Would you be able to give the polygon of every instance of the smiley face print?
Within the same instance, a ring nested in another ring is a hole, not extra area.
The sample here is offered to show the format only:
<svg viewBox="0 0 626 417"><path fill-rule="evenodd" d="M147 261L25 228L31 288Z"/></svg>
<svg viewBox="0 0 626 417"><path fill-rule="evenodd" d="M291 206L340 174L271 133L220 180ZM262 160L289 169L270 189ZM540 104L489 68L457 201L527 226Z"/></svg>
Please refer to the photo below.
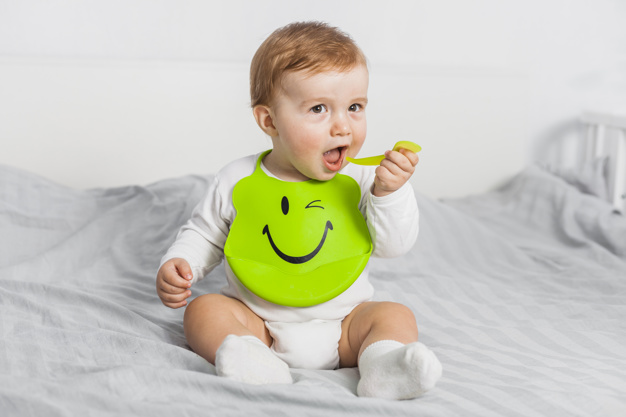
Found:
<svg viewBox="0 0 626 417"><path fill-rule="evenodd" d="M262 155L253 174L237 183L233 191L233 202L237 211L224 250L228 264L239 279L249 290L260 297L276 304L299 307L315 305L332 299L347 289L358 277L367 264L372 248L371 241L364 218L358 208L361 193L358 184L350 177L340 174L328 181L286 182L267 176L260 167Z"/></svg>

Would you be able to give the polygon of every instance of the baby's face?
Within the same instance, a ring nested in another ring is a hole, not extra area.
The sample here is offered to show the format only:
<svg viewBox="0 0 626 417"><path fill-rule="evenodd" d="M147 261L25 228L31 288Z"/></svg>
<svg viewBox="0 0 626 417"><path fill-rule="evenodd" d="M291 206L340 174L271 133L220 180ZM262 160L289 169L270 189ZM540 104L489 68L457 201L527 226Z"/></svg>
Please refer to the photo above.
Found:
<svg viewBox="0 0 626 417"><path fill-rule="evenodd" d="M346 163L346 156L355 157L362 146L366 135L366 125L365 108L367 104L368 72L366 67L360 65L347 72L324 72L312 75L302 72L290 72L283 77L280 90L270 109L272 120L277 133L273 138L273 150L263 161L269 170L284 180L297 181L309 179L330 180Z"/></svg>

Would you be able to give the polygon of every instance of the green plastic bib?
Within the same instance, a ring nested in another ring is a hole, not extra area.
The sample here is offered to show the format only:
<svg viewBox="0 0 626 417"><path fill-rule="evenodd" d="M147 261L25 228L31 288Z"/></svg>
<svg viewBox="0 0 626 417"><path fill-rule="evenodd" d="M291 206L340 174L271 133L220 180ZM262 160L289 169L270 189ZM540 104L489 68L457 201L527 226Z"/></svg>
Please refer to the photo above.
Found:
<svg viewBox="0 0 626 417"><path fill-rule="evenodd" d="M271 151L267 151L259 157L254 174L239 181L233 189L233 203L237 213L230 230L224 250L228 264L241 282L254 294L275 304L297 307L307 307L328 301L345 291L358 277L366 266L372 250L372 244L365 220L358 208L361 194L359 185L351 177L341 174L328 181L287 182L270 177L264 173L260 166L262 158Z"/></svg>

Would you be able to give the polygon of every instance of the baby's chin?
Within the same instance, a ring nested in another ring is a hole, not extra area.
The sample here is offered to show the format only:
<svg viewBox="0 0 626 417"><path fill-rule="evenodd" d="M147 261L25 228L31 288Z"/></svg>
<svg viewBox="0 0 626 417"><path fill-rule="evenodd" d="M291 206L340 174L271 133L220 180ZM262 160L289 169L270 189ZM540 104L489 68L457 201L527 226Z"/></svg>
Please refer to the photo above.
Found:
<svg viewBox="0 0 626 417"><path fill-rule="evenodd" d="M319 181L328 181L334 178L348 163L347 161L343 160L341 164L335 167L330 168L324 163L317 167L310 167L306 170L299 170L300 174L308 179Z"/></svg>
<svg viewBox="0 0 626 417"><path fill-rule="evenodd" d="M338 172L339 171L335 171L325 170L323 172L319 173L311 173L313 174L306 176L310 179L318 181L328 181L334 178Z"/></svg>

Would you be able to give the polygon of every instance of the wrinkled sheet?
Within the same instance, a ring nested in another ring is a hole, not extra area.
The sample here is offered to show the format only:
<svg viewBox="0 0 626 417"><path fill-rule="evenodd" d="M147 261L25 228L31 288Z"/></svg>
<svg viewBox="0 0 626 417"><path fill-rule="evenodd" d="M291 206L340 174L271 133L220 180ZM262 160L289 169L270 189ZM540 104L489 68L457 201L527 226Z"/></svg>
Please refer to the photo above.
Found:
<svg viewBox="0 0 626 417"><path fill-rule="evenodd" d="M421 211L421 233L414 250L399 259L372 259L371 275L379 300L393 300L410 306L417 316L421 340L436 352L444 367L444 375L434 390L415 400L395 402L355 396L358 373L354 368L335 371L293 370L294 385L250 386L215 376L214 367L188 349L182 329L183 310L170 310L161 304L155 292L155 276L159 260L207 186L210 177L188 176L147 185L82 191L67 188L10 167L0 165L0 415L11 416L131 415L136 416L259 415L282 416L334 415L353 416L626 416L626 220L601 200L536 167L530 167L494 192L458 200L436 201L417 195ZM195 295L218 291L226 279L220 266L193 289Z"/></svg>

